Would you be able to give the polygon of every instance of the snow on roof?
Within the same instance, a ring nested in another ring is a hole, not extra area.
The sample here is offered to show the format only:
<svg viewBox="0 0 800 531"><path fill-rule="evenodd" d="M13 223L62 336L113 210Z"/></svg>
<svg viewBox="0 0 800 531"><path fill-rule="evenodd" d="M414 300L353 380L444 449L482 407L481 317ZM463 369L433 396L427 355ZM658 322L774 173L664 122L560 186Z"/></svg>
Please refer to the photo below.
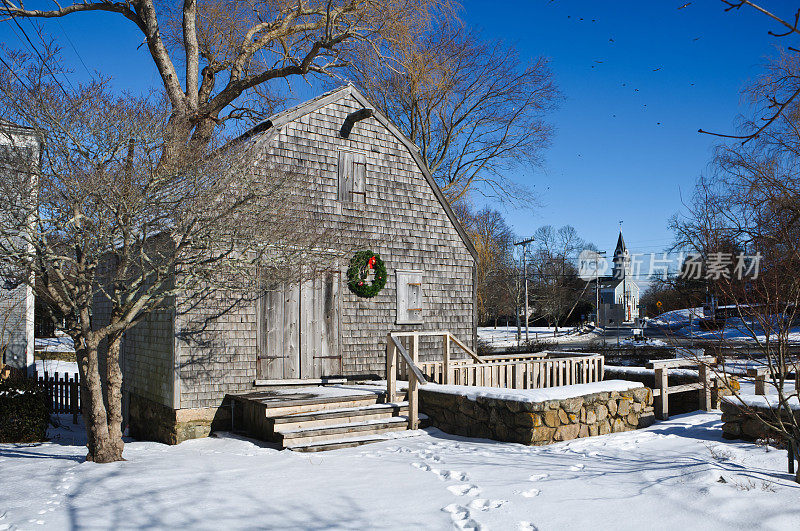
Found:
<svg viewBox="0 0 800 531"><path fill-rule="evenodd" d="M429 383L421 387L422 390L462 396L474 401L478 398L487 398L527 403L532 403L573 398L596 393L618 391L625 391L643 387L643 383L620 380L607 380L607 381L542 389L509 389L489 387L450 385L444 385Z"/></svg>

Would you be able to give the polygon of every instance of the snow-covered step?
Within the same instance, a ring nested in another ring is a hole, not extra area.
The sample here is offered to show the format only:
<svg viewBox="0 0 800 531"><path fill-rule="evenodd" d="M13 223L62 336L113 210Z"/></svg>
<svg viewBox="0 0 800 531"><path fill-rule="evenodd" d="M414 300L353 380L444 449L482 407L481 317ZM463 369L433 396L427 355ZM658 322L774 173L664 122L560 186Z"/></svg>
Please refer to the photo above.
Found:
<svg viewBox="0 0 800 531"><path fill-rule="evenodd" d="M349 448L389 440L379 435L375 436L369 436L350 438L337 439L319 442L315 442L290 446L287 449L298 452L317 452Z"/></svg>
<svg viewBox="0 0 800 531"><path fill-rule="evenodd" d="M359 407L341 408L288 415L270 418L275 432L284 432L298 429L355 423L370 420L386 419L408 414L408 402L403 402L389 404L373 404Z"/></svg>
<svg viewBox="0 0 800 531"><path fill-rule="evenodd" d="M276 440L284 447L291 447L318 442L369 435L375 435L388 432L406 430L408 429L408 417L398 416L385 419L369 420L361 422L354 422L317 427L305 428L284 431L275 433Z"/></svg>
<svg viewBox="0 0 800 531"><path fill-rule="evenodd" d="M352 437L295 445L287 448L297 452L316 452L348 448L374 443L395 440L399 438L416 437L424 433L421 429L414 431L399 431L375 435L369 435Z"/></svg>

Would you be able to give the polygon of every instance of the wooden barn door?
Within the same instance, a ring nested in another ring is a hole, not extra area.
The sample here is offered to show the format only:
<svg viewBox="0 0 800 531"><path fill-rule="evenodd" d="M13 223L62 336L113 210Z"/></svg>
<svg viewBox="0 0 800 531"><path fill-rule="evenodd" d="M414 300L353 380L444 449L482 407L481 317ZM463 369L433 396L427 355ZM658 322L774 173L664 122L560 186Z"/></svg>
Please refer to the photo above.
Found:
<svg viewBox="0 0 800 531"><path fill-rule="evenodd" d="M300 309L300 354L302 378L317 378L341 375L341 362L339 324L340 288L339 274L330 272L302 283Z"/></svg>
<svg viewBox="0 0 800 531"><path fill-rule="evenodd" d="M299 323L298 324L300 293L299 284L280 283L268 288L259 300L258 325L257 378L262 379L277 379L300 378Z"/></svg>
<svg viewBox="0 0 800 531"><path fill-rule="evenodd" d="M339 332L340 278L335 272L296 284L281 284L268 289L259 300L259 336L257 374L259 379L277 380L282 379L310 379L341 374L340 336Z"/></svg>

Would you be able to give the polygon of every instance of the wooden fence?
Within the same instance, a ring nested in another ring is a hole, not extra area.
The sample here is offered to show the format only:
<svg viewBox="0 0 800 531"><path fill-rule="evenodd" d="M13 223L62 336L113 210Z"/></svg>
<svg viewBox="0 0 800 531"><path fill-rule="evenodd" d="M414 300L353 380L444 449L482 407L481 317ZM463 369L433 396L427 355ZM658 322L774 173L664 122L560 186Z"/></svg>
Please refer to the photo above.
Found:
<svg viewBox="0 0 800 531"><path fill-rule="evenodd" d="M551 358L545 358L545 352L527 356L516 355L513 359L495 359L485 356L481 364L468 359L450 360L450 384L458 385L481 386L515 389L536 389L602 381L604 368L604 356L598 355ZM417 366L429 382L444 383L444 364L440 362L418 362ZM408 380L408 368L406 363L398 363L398 379Z"/></svg>
<svg viewBox="0 0 800 531"><path fill-rule="evenodd" d="M525 361L489 361L482 364L466 364L455 367L453 384L459 385L495 387L514 389L538 389L603 381L604 356L598 355L564 358L544 359L533 359Z"/></svg>
<svg viewBox="0 0 800 531"><path fill-rule="evenodd" d="M34 371L34 378L40 386L46 390L48 397L48 401L51 412L59 414L62 413L73 415L73 423L77 423L77 415L81 412L82 406L82 395L80 384L79 373L72 374L55 372L51 375L46 370L42 376Z"/></svg>

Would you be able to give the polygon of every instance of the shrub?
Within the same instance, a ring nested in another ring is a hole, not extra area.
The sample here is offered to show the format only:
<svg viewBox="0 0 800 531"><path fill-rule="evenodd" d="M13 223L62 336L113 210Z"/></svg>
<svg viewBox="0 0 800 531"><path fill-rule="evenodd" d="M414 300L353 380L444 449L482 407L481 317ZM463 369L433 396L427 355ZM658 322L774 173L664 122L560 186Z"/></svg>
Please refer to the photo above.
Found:
<svg viewBox="0 0 800 531"><path fill-rule="evenodd" d="M46 392L36 384L35 380L24 378L10 378L0 381L0 442L35 442L45 440L47 427L49 422L48 400Z"/></svg>

